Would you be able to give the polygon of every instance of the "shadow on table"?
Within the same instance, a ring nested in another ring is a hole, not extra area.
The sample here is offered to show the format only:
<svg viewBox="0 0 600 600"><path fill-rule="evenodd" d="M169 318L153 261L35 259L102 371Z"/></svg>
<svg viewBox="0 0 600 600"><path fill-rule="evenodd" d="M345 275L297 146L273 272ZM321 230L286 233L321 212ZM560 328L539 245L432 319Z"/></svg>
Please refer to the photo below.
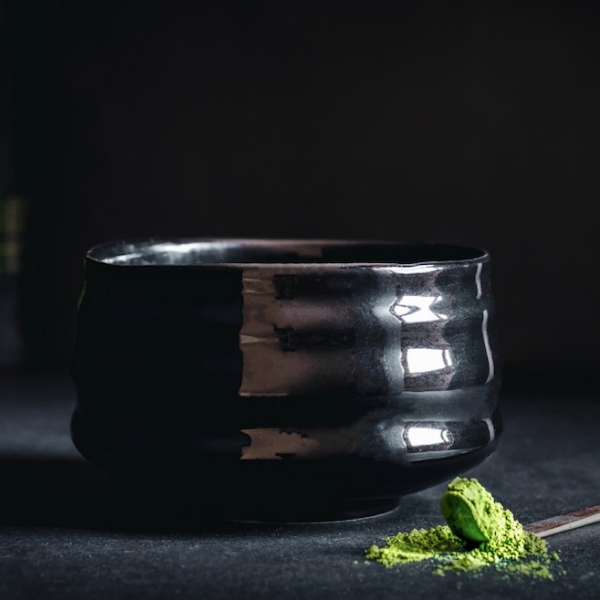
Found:
<svg viewBox="0 0 600 600"><path fill-rule="evenodd" d="M154 494L122 484L85 461L75 460L28 460L10 459L0 461L0 478L3 490L1 503L0 526L25 526L138 531L171 531L184 529L207 530L239 528L239 524L215 522L196 513L186 502L182 502L167 490Z"/></svg>
<svg viewBox="0 0 600 600"><path fill-rule="evenodd" d="M0 503L0 526L76 528L112 531L155 533L239 533L259 529L263 531L281 527L282 523L262 523L233 521L205 516L195 497L162 485L139 487L124 484L83 460L0 459L0 479L3 491ZM374 518L381 519L392 518L393 512ZM334 523L315 523L320 529ZM353 521L346 521L351 528Z"/></svg>

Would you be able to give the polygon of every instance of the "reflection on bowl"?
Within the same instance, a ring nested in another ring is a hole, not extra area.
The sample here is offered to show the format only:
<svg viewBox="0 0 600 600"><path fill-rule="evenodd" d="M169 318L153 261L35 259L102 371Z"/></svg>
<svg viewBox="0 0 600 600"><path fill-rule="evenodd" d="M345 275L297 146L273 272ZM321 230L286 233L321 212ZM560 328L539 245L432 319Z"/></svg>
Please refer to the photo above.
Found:
<svg viewBox="0 0 600 600"><path fill-rule="evenodd" d="M72 425L74 443L89 460L107 471L130 480L161 480L176 489L199 490L194 496L203 510L234 518L293 520L345 518L375 514L396 505L399 497L443 481L481 462L495 447L501 427L497 405L500 383L494 306L490 284L490 260L486 251L447 245L408 246L388 243L288 240L145 240L108 243L91 249L86 257L86 287L80 306L73 372L79 398Z"/></svg>

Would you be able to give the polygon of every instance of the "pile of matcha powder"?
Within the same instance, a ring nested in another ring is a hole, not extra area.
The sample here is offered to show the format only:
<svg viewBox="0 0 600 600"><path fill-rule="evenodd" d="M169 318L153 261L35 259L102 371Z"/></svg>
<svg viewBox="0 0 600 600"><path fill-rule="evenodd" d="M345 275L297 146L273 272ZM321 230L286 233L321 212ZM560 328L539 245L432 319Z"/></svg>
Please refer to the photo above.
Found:
<svg viewBox="0 0 600 600"><path fill-rule="evenodd" d="M492 567L506 576L516 574L544 579L553 579L552 563L560 559L556 553L550 553L546 542L523 528L511 512L495 501L491 494L475 479L457 478L449 484L440 502L441 509L447 525L401 533L386 539L387 544L381 547L374 545L367 549L365 553L367 559L376 561L388 567L396 565L421 561L429 561L435 564L434 574L442 576L448 571L480 573L483 569Z"/></svg>

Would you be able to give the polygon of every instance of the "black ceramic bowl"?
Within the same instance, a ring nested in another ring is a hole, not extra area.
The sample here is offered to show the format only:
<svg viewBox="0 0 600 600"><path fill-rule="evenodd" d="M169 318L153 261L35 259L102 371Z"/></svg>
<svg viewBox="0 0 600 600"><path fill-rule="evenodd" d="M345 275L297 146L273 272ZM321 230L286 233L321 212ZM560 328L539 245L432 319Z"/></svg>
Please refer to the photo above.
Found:
<svg viewBox="0 0 600 600"><path fill-rule="evenodd" d="M494 307L490 285L490 258L484 250L444 245L411 246L387 243L275 240L154 240L112 242L90 249L86 259L86 284L80 307L73 368L78 400L71 427L76 446L92 463L126 480L158 481L172 490L186 489L201 510L235 518L290 520L345 518L375 514L393 507L403 495L437 484L481 462L495 447L501 429L497 405L500 383Z"/></svg>

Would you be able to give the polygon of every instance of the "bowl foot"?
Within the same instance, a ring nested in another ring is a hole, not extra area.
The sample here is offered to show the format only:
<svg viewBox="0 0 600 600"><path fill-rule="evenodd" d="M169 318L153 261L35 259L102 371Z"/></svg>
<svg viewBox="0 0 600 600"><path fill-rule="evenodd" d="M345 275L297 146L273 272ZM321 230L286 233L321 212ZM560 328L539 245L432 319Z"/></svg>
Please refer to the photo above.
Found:
<svg viewBox="0 0 600 600"><path fill-rule="evenodd" d="M346 501L322 503L313 505L304 503L302 505L290 506L285 504L237 507L223 506L216 508L209 508L202 510L203 516L210 518L237 522L262 523L313 523L356 520L383 515L393 511L399 506L399 498L365 501Z"/></svg>

